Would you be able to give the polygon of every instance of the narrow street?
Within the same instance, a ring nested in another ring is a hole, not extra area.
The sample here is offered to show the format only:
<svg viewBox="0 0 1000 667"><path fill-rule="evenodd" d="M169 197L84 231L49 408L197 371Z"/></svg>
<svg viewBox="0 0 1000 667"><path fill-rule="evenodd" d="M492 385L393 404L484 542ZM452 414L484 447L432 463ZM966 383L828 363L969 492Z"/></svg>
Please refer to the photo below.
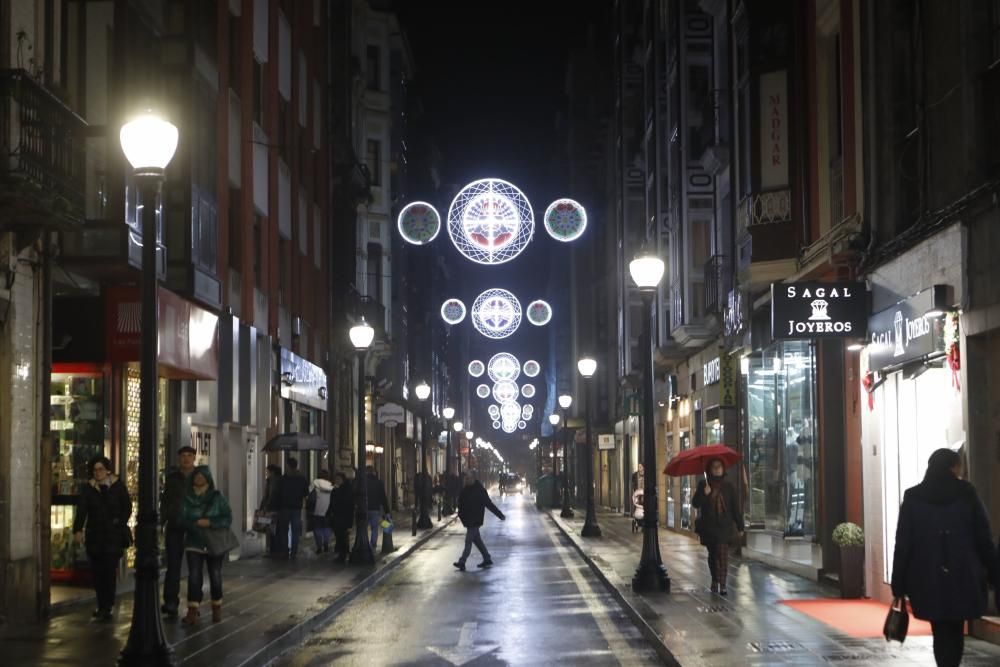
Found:
<svg viewBox="0 0 1000 667"><path fill-rule="evenodd" d="M285 667L336 665L497 665L504 664L643 665L660 663L656 654L568 542L533 505L533 496L523 495L495 500L508 519L503 523L488 513L482 536L497 565L485 571L475 568L480 559L475 548L464 573L452 567L463 547L464 531L457 522L421 549L375 589L356 600L328 626L315 633L303 646L276 663Z"/></svg>

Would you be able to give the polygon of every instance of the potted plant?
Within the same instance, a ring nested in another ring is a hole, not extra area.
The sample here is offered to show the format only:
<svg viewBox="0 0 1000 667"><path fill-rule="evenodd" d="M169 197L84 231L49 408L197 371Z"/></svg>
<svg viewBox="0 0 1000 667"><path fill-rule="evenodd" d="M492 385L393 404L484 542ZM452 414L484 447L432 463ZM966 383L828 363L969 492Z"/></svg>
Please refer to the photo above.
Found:
<svg viewBox="0 0 1000 667"><path fill-rule="evenodd" d="M844 522L836 526L832 535L833 542L840 548L840 563L839 574L841 593L841 597L847 599L856 599L864 596L864 533L862 528L856 524L849 522Z"/></svg>

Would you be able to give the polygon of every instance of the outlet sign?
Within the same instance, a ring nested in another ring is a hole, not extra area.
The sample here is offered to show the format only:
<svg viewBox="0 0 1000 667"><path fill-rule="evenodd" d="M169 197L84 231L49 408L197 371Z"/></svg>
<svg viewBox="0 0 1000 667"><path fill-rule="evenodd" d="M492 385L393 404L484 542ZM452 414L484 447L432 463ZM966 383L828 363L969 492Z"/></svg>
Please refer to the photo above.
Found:
<svg viewBox="0 0 1000 667"><path fill-rule="evenodd" d="M865 337L868 313L868 298L865 284L855 282L833 283L811 282L773 283L771 287L772 322L772 338L776 340L783 339L823 339Z"/></svg>

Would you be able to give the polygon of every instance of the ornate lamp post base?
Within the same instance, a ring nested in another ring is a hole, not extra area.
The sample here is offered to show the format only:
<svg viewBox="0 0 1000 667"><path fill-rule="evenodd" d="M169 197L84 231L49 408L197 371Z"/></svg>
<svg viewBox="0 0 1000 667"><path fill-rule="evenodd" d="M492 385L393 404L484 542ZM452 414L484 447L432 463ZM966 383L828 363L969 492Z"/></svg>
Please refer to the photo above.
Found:
<svg viewBox="0 0 1000 667"><path fill-rule="evenodd" d="M602 532L595 519L592 523L589 519L585 523L581 531L581 536L586 537L602 537Z"/></svg>
<svg viewBox="0 0 1000 667"><path fill-rule="evenodd" d="M632 587L635 592L655 591L670 592L670 579L666 570L662 564L651 561L642 561L634 574L632 581Z"/></svg>

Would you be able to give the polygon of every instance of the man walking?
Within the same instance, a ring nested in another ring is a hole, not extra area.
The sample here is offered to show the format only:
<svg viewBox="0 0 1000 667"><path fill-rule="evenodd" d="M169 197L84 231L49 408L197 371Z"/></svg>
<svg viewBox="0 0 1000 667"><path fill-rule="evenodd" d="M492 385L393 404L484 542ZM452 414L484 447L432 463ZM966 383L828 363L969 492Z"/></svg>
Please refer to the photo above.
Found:
<svg viewBox="0 0 1000 667"><path fill-rule="evenodd" d="M365 479L367 496L367 519L370 529L370 544L373 552L377 546L378 536L381 529L380 524L383 517L388 514L390 510L384 486L376 475L373 466L367 466ZM357 488L360 497L360 483Z"/></svg>
<svg viewBox="0 0 1000 667"><path fill-rule="evenodd" d="M278 526L276 536L275 553L280 556L286 554L292 559L296 558L302 530L302 515L303 503L309 492L309 483L298 469L298 462L295 458L289 457L286 463L286 473L281 476L277 489ZM291 531L291 546L288 550L289 530Z"/></svg>
<svg viewBox="0 0 1000 667"><path fill-rule="evenodd" d="M489 568L493 563L490 554L483 541L480 534L480 527L484 524L485 512L487 508L503 522L506 517L495 505L491 500L485 488L478 480L474 472L465 472L463 481L464 485L459 497L458 506L459 518L467 530L463 552L458 561L453 564L459 571L466 571L466 562L474 543L484 560L476 566L482 568Z"/></svg>
<svg viewBox="0 0 1000 667"><path fill-rule="evenodd" d="M178 465L170 470L166 476L160 498L160 522L164 526L166 558L167 565L163 588L163 603L161 610L166 617L173 618L178 617L181 566L184 555L184 539L185 531L179 522L181 509L188 479L194 469L196 450L190 446L183 446L177 451Z"/></svg>

